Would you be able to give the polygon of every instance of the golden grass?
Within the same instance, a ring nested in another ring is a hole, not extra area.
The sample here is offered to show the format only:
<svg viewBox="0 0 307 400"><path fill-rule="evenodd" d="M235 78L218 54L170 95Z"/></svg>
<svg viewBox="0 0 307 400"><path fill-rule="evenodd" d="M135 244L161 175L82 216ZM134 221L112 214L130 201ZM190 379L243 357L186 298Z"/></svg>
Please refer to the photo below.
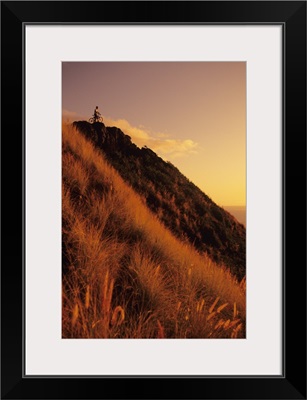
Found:
<svg viewBox="0 0 307 400"><path fill-rule="evenodd" d="M200 254L190 245L175 238L146 207L145 201L134 192L105 160L102 154L76 130L66 126L63 130L63 142L62 167L63 269L62 334L64 338L229 338L245 337L245 281L240 283L222 266L217 266L204 254Z"/></svg>

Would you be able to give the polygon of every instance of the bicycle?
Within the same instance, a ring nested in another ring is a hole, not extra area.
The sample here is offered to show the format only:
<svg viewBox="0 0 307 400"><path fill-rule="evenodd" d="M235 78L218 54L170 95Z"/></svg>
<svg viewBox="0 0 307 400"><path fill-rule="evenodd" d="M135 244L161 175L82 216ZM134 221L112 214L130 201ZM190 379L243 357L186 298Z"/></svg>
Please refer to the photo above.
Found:
<svg viewBox="0 0 307 400"><path fill-rule="evenodd" d="M103 118L101 116L97 117L99 116L94 116L90 118L89 121L89 122L93 124L93 123L100 122L102 123L103 122Z"/></svg>

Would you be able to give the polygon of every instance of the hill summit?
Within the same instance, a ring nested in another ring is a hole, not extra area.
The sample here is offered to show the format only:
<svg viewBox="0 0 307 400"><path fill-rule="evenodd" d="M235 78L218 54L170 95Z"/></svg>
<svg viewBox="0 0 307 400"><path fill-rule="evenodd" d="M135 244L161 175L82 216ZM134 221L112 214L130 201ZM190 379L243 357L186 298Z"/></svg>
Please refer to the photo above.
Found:
<svg viewBox="0 0 307 400"><path fill-rule="evenodd" d="M157 154L147 147L139 148L134 144L129 136L116 127L106 127L101 121L92 124L86 121L75 121L72 125L94 144L95 148L103 152L105 158L120 175L141 197L148 207L167 228L179 239L190 243L201 253L205 253L216 263L229 268L232 274L239 280L245 277L246 271L246 229L229 213L219 206L187 178L172 164L163 160Z"/></svg>

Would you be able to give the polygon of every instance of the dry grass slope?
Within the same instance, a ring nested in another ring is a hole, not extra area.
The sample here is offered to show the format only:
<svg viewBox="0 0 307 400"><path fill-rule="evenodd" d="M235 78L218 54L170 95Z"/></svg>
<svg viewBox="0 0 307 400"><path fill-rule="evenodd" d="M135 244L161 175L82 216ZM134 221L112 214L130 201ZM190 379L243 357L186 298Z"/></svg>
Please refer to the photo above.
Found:
<svg viewBox="0 0 307 400"><path fill-rule="evenodd" d="M192 246L175 238L146 207L145 203L122 179L97 150L77 131L70 127L63 126L62 175L63 267L62 302L62 337L68 338L245 338L245 281L240 283L226 270L216 265L207 257L197 253Z"/></svg>

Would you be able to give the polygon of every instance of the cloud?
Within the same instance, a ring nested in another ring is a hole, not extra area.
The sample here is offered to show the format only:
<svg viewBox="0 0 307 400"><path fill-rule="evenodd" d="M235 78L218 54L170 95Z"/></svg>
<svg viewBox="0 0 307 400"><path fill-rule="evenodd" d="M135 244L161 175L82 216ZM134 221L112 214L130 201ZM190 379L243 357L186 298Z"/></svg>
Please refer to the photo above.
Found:
<svg viewBox="0 0 307 400"><path fill-rule="evenodd" d="M190 139L183 140L169 139L163 140L159 139L153 141L154 146L156 151L169 156L173 158L182 157L191 154L196 154L197 152L198 144Z"/></svg>
<svg viewBox="0 0 307 400"><path fill-rule="evenodd" d="M107 118L104 118L104 122L106 126L115 126L121 129L124 133L128 135L132 138L136 140L134 142L139 141L141 143L144 141L148 140L150 137L149 132L145 130L146 129L142 126L138 127L134 127L130 125L130 124L127 120L121 119L115 120Z"/></svg>
<svg viewBox="0 0 307 400"><path fill-rule="evenodd" d="M115 120L108 118L104 118L104 122L106 126L116 126L122 130L125 134L129 135L135 144L140 147L146 146L159 154L162 158L172 159L186 156L197 153L198 147L197 143L190 139L180 140L182 139L172 139L168 134L157 132L159 133L154 133L142 126L136 127L132 126L128 121L123 119Z"/></svg>
<svg viewBox="0 0 307 400"><path fill-rule="evenodd" d="M168 138L170 135L166 133L158 133L155 135L159 138Z"/></svg>
<svg viewBox="0 0 307 400"><path fill-rule="evenodd" d="M78 120L86 120L86 118L73 111L67 110L68 109L63 109L62 112L62 120L67 123L69 123Z"/></svg>

